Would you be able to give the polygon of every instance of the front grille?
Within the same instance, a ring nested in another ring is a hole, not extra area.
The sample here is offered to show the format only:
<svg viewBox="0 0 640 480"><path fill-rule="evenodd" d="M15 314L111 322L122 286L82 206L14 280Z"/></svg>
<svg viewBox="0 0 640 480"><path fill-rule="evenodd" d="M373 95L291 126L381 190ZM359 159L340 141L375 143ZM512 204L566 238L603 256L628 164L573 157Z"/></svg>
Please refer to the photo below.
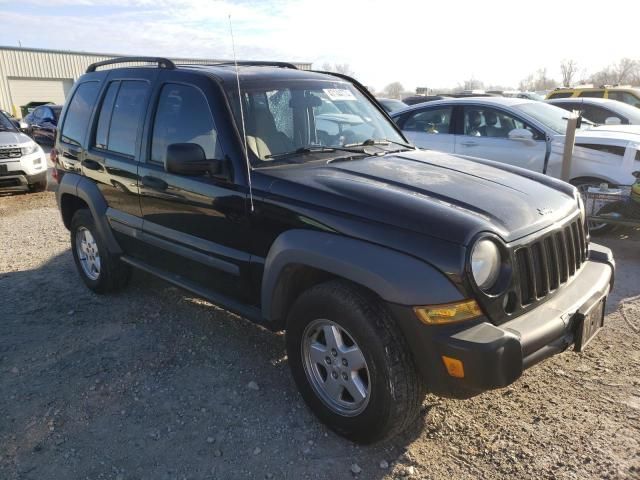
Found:
<svg viewBox="0 0 640 480"><path fill-rule="evenodd" d="M8 159L19 158L22 156L21 149L19 148L11 148L7 149L0 149L0 159Z"/></svg>
<svg viewBox="0 0 640 480"><path fill-rule="evenodd" d="M543 298L557 289L572 278L586 260L587 254L587 241L584 228L581 221L578 219L565 226L548 233L529 244L515 249L515 260L519 282L520 304L525 306Z"/></svg>

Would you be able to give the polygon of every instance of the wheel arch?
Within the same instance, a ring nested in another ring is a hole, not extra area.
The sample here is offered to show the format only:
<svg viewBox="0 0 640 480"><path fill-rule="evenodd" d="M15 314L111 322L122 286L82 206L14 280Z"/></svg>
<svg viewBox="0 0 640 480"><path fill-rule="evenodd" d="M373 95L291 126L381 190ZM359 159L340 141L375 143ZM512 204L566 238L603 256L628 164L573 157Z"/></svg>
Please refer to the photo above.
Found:
<svg viewBox="0 0 640 480"><path fill-rule="evenodd" d="M348 280L373 292L384 301L404 305L416 305L445 303L463 299L462 294L446 275L431 265L403 253L363 241L328 233L305 230L290 230L280 235L273 244L266 259L261 292L262 315L270 324L284 327L288 311L297 297L305 290L316 284L335 278Z"/></svg>
<svg viewBox="0 0 640 480"><path fill-rule="evenodd" d="M106 215L108 205L104 197L94 182L80 175L73 173L66 173L61 180L56 193L57 200L64 224L68 230L71 226L71 220L76 211L81 208L87 208L91 213L94 219L97 231L105 243L110 252L117 255L121 254L122 251L114 236Z"/></svg>

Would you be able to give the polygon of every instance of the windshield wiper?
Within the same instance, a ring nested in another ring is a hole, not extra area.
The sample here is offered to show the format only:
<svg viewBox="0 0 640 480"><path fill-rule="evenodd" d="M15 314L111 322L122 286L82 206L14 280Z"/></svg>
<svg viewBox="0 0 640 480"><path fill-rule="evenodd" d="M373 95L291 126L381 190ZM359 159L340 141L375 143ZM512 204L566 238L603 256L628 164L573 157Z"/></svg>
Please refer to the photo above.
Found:
<svg viewBox="0 0 640 480"><path fill-rule="evenodd" d="M382 139L378 140L372 139L368 139L361 143L351 144L345 144L344 147L368 146L385 145L393 144L398 145L404 147L408 149L414 150L418 149L415 146L401 142L394 141L389 139Z"/></svg>
<svg viewBox="0 0 640 480"><path fill-rule="evenodd" d="M281 159L298 155L317 153L329 153L337 151L343 151L351 153L367 153L362 149L352 148L336 146L309 146L307 147L300 147L294 151L272 154L266 155L264 159Z"/></svg>

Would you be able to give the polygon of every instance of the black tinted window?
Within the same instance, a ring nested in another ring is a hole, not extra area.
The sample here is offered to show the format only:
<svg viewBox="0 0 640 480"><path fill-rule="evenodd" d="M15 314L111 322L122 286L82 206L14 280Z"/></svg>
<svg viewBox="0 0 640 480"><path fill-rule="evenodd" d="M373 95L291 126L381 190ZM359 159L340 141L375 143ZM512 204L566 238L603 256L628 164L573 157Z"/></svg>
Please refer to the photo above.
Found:
<svg viewBox="0 0 640 480"><path fill-rule="evenodd" d="M580 97L604 98L604 91L602 90L598 91L594 91L586 90L588 91L583 91L579 93L579 97Z"/></svg>
<svg viewBox="0 0 640 480"><path fill-rule="evenodd" d="M221 159L223 155L219 145L212 115L206 99L199 90L191 86L172 84L166 84L161 91L154 122L152 144L151 161L155 162L164 163L168 145L175 143L194 143L200 145L203 149L207 159Z"/></svg>
<svg viewBox="0 0 640 480"><path fill-rule="evenodd" d="M556 93L553 93L547 98L552 99L563 98L567 98L572 96L572 92L560 92Z"/></svg>
<svg viewBox="0 0 640 480"><path fill-rule="evenodd" d="M120 82L114 82L110 84L101 106L96 133L95 142L95 146L106 150L107 146L109 125L111 118L114 103Z"/></svg>
<svg viewBox="0 0 640 480"><path fill-rule="evenodd" d="M590 149L602 152L620 156L624 156L626 148L621 146L609 145L592 144L582 143L576 143L576 146Z"/></svg>
<svg viewBox="0 0 640 480"><path fill-rule="evenodd" d="M98 92L98 82L87 82L78 86L68 107L61 135L62 141L75 144L80 145L83 140L87 130L89 120Z"/></svg>
<svg viewBox="0 0 640 480"><path fill-rule="evenodd" d="M145 82L137 81L122 81L113 107L107 144L107 149L111 151L127 155L134 156L137 136L141 119L142 113L146 104L146 98L149 87Z"/></svg>

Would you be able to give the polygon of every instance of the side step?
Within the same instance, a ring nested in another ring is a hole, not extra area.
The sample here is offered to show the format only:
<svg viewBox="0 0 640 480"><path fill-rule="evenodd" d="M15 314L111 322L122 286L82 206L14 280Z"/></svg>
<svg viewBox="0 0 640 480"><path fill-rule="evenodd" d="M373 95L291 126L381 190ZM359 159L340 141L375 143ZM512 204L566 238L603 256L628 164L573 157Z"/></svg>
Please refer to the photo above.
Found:
<svg viewBox="0 0 640 480"><path fill-rule="evenodd" d="M160 269L151 266L146 263L127 256L121 256L120 260L136 268L147 272L179 287L189 291L199 296L224 309L241 316L270 330L271 324L265 321L259 308L243 304L226 296L202 287L182 277Z"/></svg>

